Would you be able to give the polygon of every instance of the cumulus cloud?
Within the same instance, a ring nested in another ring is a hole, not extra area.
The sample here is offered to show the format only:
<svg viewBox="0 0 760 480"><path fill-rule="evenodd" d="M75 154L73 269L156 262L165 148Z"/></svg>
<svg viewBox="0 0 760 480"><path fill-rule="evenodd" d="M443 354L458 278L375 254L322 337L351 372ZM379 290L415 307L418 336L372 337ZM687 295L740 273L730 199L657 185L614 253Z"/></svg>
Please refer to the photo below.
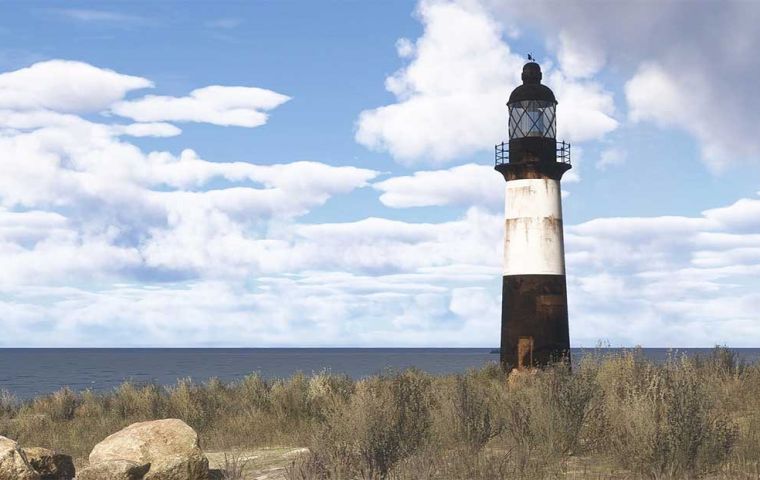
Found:
<svg viewBox="0 0 760 480"><path fill-rule="evenodd" d="M180 331L183 341L203 345L304 345L303 338L313 338L309 345L497 345L498 338L502 217L473 207L459 220L437 223L414 223L370 217L356 222L306 225L290 224L269 232L265 238L254 238L244 231L230 227L208 244L177 245L174 260L187 267L191 257L257 274L232 277L230 271L215 279L207 273L188 283L165 282L149 288L122 284L92 292L62 286L20 290L16 284L4 284L1 291L15 299L13 308L0 299L1 320L20 338L30 338L24 330L31 320L56 315L57 339L67 338L81 344L114 345L111 338L92 335L93 327L109 330L113 318L130 345L175 345ZM759 341L755 327L760 297L756 294L760 269L756 245L760 227L747 231L760 198L748 198L695 217L604 218L566 227L572 341L577 345L592 346L604 338L616 345L679 346L709 346L719 341L746 347ZM64 219L42 215L35 219L39 226L67 227ZM32 240L39 234L31 229L19 234ZM0 228L15 222L0 214ZM200 225L211 230L223 227L212 222ZM211 332L208 315L217 319ZM236 331L234 340L224 332ZM181 324L169 319L182 318Z"/></svg>
<svg viewBox="0 0 760 480"><path fill-rule="evenodd" d="M598 2L585 0L576 2L533 1L528 9L523 2L487 1L497 18L526 21L540 28L557 50L563 71L584 76L606 64L621 74L631 76L625 90L631 118L636 121L650 121L684 130L694 136L701 144L704 163L716 170L737 164L760 161L760 139L756 134L756 126L760 121L760 100L756 94L756 79L760 73L758 62L751 61L760 46L760 5L756 2L733 1L700 3L697 8L690 2L666 1L658 9L642 8L641 2ZM642 38L656 38L658 41L642 41ZM578 59L586 60L578 69Z"/></svg>
<svg viewBox="0 0 760 480"><path fill-rule="evenodd" d="M597 169L604 170L612 166L618 166L624 164L627 158L626 152L620 149L612 147L614 148L608 148L602 151L598 160L595 165Z"/></svg>
<svg viewBox="0 0 760 480"><path fill-rule="evenodd" d="M208 21L203 24L208 28L221 29L227 30L234 29L243 24L243 20L239 18L226 17L224 18L220 18Z"/></svg>
<svg viewBox="0 0 760 480"><path fill-rule="evenodd" d="M135 127L96 123L73 114L20 108L0 114L0 156L5 174L0 177L0 323L3 344L26 345L303 345L309 337L313 345L496 345L499 319L503 181L490 166L466 165L393 177L370 185L377 171L307 162L272 165L205 160L189 148L178 154L164 151L145 152L123 138L130 134L172 132L161 123ZM617 344L702 345L739 338L751 345L759 340L751 327L758 309L760 198L746 198L695 217L623 218L599 219L566 228L573 342L589 345L604 337ZM464 215L453 220L423 223L372 217L350 222L305 224L299 217L334 197L369 185L381 192L381 202L395 208L441 205L467 207ZM48 338L31 334L45 321Z"/></svg>
<svg viewBox="0 0 760 480"><path fill-rule="evenodd" d="M87 245L79 251L54 250L43 256L41 251L27 252L2 272L16 281L0 283L0 324L7 334L0 343L59 345L175 345L179 343L201 345L466 345L489 343L498 326L498 300L492 294L498 287L499 218L473 209L459 220L437 224L413 224L383 219L368 219L357 222L313 225L289 225L260 239L233 222L218 223L219 218L198 218L199 224L184 223L177 235L182 242L159 253L152 247L120 251L123 256ZM134 284L128 272L144 261L165 272L187 267L197 271L189 282L163 281L145 287ZM49 261L62 276L99 280L107 285L92 292L61 278L58 284L40 267ZM54 317L49 338L30 334L39 320ZM41 225L54 224L70 235L66 218L36 218ZM34 264L20 271L22 262L33 260ZM22 286L24 279L40 286ZM25 232L25 237L34 238L36 232ZM0 225L12 223L0 216ZM208 318L215 318L211 329Z"/></svg>
<svg viewBox="0 0 760 480"><path fill-rule="evenodd" d="M583 142L598 139L617 128L619 123L615 118L615 107L612 95L597 82L576 80L568 77L561 71L550 71L547 75L549 79L547 83L551 85L559 101L557 108L557 138L572 142Z"/></svg>
<svg viewBox="0 0 760 480"><path fill-rule="evenodd" d="M387 150L401 161L411 162L421 157L441 162L471 151L486 148L500 140L505 134L506 122L505 97L508 93L506 85L517 85L523 61L501 40L501 27L475 4L432 2L426 1L419 4L418 15L425 28L424 34L413 44L403 40L398 46L400 56L411 59L410 64L386 79L386 88L400 99L398 103L362 112L358 120L356 138L358 142L371 148Z"/></svg>
<svg viewBox="0 0 760 480"><path fill-rule="evenodd" d="M137 137L170 137L179 135L183 131L174 125L162 122L154 122L152 123L135 123L127 125L113 127L115 133Z"/></svg>
<svg viewBox="0 0 760 480"><path fill-rule="evenodd" d="M59 112L81 113L96 112L106 108L114 102L122 99L127 92L154 86L152 82L144 78L117 73L113 71L96 67L82 62L59 60L51 60L38 63L26 68L0 74L0 110L28 110L47 109Z"/></svg>
<svg viewBox="0 0 760 480"><path fill-rule="evenodd" d="M0 346L17 346L20 342L12 339L39 339L40 318L57 318L55 323L44 326L50 334L44 337L46 345L56 346L81 345L104 346L176 346L179 337L185 345L218 346L274 345L279 346L373 346L386 344L416 346L422 345L435 346L443 344L471 346L474 337L488 344L492 331L498 328L498 306L483 288L432 289L416 279L381 278L345 273L329 273L262 279L253 291L242 286L220 281L207 281L147 288L129 284L92 292L60 287L35 290L0 289L0 323L7 335L0 337ZM102 332L116 332L117 341ZM16 301L12 304L3 299L11 295ZM459 314L453 317L450 309L455 309ZM406 334L398 335L402 327Z"/></svg>
<svg viewBox="0 0 760 480"><path fill-rule="evenodd" d="M657 64L643 64L625 86L625 93L629 108L629 116L634 122L647 121L666 127L677 127L687 131L700 141L704 160L710 168L717 171L722 170L732 163L760 159L760 142L756 141L753 127L746 122L753 122L752 113L746 112L751 117L740 119L730 116L745 113L737 111L738 105L727 104L724 108L720 103L710 104L710 85L706 84L706 79L697 77L683 78L674 75ZM717 109L713 112L708 111L713 108Z"/></svg>
<svg viewBox="0 0 760 480"><path fill-rule="evenodd" d="M77 8L55 8L44 10L47 12L61 16L69 19L87 23L106 23L118 26L133 25L151 25L155 22L148 18L114 11L93 9Z"/></svg>
<svg viewBox="0 0 760 480"><path fill-rule="evenodd" d="M504 186L504 178L490 166L471 164L466 164L444 170L418 171L409 176L393 177L383 181L374 183L373 188L382 192L380 200L384 205L394 208L401 208L431 206L479 206L495 209L503 208Z"/></svg>
<svg viewBox="0 0 760 480"><path fill-rule="evenodd" d="M58 282L66 278L138 278L143 275L173 278L197 277L202 272L244 272L243 264L228 268L238 243L249 244L262 238L271 218L285 223L326 202L329 198L367 185L377 172L354 167L337 167L311 161L264 165L242 162L214 162L202 159L190 148L177 155L166 151L145 152L124 138L132 136L173 136L181 131L171 124L156 122L125 125L98 123L69 112L98 110L126 92L123 75L74 62L50 62L2 75L7 101L0 111L0 156L4 172L0 180L0 256L7 256L0 284ZM84 71L100 81L98 100L69 96L69 101L56 103L46 98L52 79L23 76L52 65L57 69L60 91L77 91L74 78ZM231 248L220 257L201 254L211 242ZM37 227L43 219L56 223L47 229ZM177 254L175 249L189 247L187 254ZM18 82L19 75L32 83ZM222 257L228 262L214 263Z"/></svg>
<svg viewBox="0 0 760 480"><path fill-rule="evenodd" d="M605 62L604 52L599 49L599 47L591 42L577 42L564 30L559 32L558 37L559 45L557 51L557 58L560 64L562 71L571 78L586 78L591 77L595 74L604 66Z"/></svg>
<svg viewBox="0 0 760 480"><path fill-rule="evenodd" d="M760 297L756 294L760 269L760 259L756 250L760 225L756 220L760 198L746 198L725 207L708 210L698 217L615 218L597 219L566 229L567 256L572 308L583 313L576 328L588 332L601 328L602 335L621 343L642 343L645 336L649 345L709 346L716 343L750 346L757 342L756 332L749 327L756 321ZM596 339L586 332L584 342L591 347Z"/></svg>
<svg viewBox="0 0 760 480"><path fill-rule="evenodd" d="M265 124L269 116L264 112L273 109L288 101L290 97L264 88L215 85L194 90L186 97L157 96L149 95L136 100L119 102L112 107L112 111L118 115L142 122L158 122L165 121L209 123L224 126L256 127Z"/></svg>
<svg viewBox="0 0 760 480"><path fill-rule="evenodd" d="M409 64L386 79L385 88L396 96L397 103L363 111L358 118L356 140L369 148L388 151L402 163L411 164L423 161L440 164L475 151L487 149L507 137L506 103L510 91L519 84L524 58L513 53L504 39L503 26L478 2L426 0L420 3L417 14L424 26L423 35L413 43L405 38L396 43L399 56L409 60ZM577 80L563 72L547 70L544 75L560 99L559 134L572 141L582 141L600 137L617 127L612 98L598 83Z"/></svg>

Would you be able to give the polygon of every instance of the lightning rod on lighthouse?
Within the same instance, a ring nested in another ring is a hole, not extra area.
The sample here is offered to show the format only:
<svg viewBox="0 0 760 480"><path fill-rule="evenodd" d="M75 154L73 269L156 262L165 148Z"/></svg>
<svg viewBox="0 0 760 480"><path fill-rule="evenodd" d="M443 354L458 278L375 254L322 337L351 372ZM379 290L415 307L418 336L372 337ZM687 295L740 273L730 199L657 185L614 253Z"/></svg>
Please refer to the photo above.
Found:
<svg viewBox="0 0 760 480"><path fill-rule="evenodd" d="M551 89L541 83L542 77L540 66L533 60L523 66L522 77L523 84L514 89L507 104L509 112L509 142L495 145L495 169L503 175L506 181L504 262L503 269L501 342L500 361L505 368L528 368L562 360L569 360L569 333L560 180L563 174L570 169L570 144L556 141L556 99Z"/></svg>

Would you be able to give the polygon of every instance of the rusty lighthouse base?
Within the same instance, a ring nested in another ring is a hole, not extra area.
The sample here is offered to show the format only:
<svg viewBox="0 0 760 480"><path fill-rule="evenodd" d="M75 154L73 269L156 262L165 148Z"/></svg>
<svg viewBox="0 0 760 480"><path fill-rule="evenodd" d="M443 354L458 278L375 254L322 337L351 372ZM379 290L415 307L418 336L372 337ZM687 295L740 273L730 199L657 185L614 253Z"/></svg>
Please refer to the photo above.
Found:
<svg viewBox="0 0 760 480"><path fill-rule="evenodd" d="M507 368L523 369L563 361L569 361L570 349L565 275L516 275L503 277L502 300L502 317L500 362Z"/></svg>

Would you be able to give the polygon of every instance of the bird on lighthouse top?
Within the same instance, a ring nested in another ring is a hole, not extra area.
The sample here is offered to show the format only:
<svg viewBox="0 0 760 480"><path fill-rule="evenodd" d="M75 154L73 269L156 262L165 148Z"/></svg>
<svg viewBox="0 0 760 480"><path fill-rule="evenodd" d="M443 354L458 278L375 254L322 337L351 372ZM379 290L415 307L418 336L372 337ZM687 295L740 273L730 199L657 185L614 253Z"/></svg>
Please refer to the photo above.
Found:
<svg viewBox="0 0 760 480"><path fill-rule="evenodd" d="M558 143L556 139L556 108L558 103L554 94L549 87L541 83L542 73L539 64L532 60L532 55L529 61L522 67L522 84L517 86L511 93L508 100L509 120L508 128L509 138L508 147L503 143L496 146L497 159L495 167L507 180L529 176L544 176L559 180L564 172L571 168L569 161L569 144Z"/></svg>
<svg viewBox="0 0 760 480"><path fill-rule="evenodd" d="M556 105L557 101L551 89L545 85L541 84L542 76L540 65L532 60L524 65L521 77L523 83L513 90L507 103L508 105L517 102L529 100L533 100L550 102Z"/></svg>

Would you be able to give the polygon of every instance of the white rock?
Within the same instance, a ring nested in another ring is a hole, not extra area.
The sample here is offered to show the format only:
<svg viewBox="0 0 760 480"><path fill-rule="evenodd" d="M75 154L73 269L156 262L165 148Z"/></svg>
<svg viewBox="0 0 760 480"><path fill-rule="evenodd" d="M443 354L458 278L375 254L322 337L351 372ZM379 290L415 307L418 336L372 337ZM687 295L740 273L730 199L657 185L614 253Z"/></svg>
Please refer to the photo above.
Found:
<svg viewBox="0 0 760 480"><path fill-rule="evenodd" d="M0 436L0 480L40 480L39 474L32 468L23 452L15 441L2 436Z"/></svg>
<svg viewBox="0 0 760 480"><path fill-rule="evenodd" d="M144 477L145 480L207 480L209 475L208 460L201 450L196 432L181 420L173 419L160 420L137 423L111 435L95 446L89 457L90 464L94 465L115 460L127 460L141 465L149 463L151 467Z"/></svg>

